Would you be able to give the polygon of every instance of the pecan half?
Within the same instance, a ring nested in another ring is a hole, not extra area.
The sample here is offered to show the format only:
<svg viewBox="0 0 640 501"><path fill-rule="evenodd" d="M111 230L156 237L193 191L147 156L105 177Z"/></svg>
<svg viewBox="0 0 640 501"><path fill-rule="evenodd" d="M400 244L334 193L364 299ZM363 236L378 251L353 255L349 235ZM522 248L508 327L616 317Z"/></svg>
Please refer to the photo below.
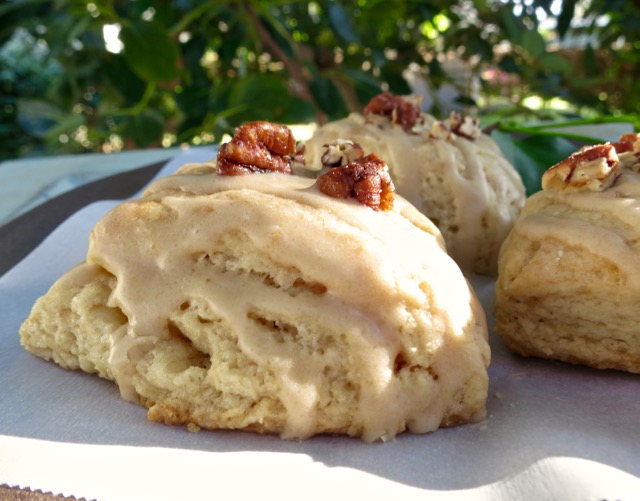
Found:
<svg viewBox="0 0 640 501"><path fill-rule="evenodd" d="M582 190L601 191L605 190L613 184L621 172L621 166L615 148L610 144L584 147L566 159L548 169L542 176L542 186L543 190L552 189L559 191L575 191Z"/></svg>
<svg viewBox="0 0 640 501"><path fill-rule="evenodd" d="M293 172L291 166L292 158L296 153L296 144L291 130L284 125L263 121L257 121L242 125L236 129L232 140L220 146L217 158L217 172L222 175L238 175L254 173L280 172L289 174Z"/></svg>
<svg viewBox="0 0 640 501"><path fill-rule="evenodd" d="M376 96L364 107L364 115L378 115L387 117L394 124L398 124L407 132L411 131L415 125L424 121L420 107L421 97L417 96L410 96L404 97L393 94L389 92L385 92Z"/></svg>
<svg viewBox="0 0 640 501"><path fill-rule="evenodd" d="M332 143L323 145L326 149L321 158L321 162L324 167L337 167L346 165L360 159L364 156L364 151L361 145L350 140L339 139Z"/></svg>
<svg viewBox="0 0 640 501"><path fill-rule="evenodd" d="M331 169L317 179L316 185L322 193L334 198L355 198L362 204L367 206L374 210L388 210L392 208L394 197L393 193L395 189L387 168L386 163L373 153L348 164Z"/></svg>

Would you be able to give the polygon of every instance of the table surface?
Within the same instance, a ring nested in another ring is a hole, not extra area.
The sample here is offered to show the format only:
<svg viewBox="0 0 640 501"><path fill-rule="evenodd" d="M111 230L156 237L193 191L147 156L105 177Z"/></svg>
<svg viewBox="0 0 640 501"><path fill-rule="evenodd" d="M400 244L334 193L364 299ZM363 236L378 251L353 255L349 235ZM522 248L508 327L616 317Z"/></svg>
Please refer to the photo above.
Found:
<svg viewBox="0 0 640 501"><path fill-rule="evenodd" d="M86 184L150 164L168 160L181 152L179 147L169 149L155 149L107 154L91 154L57 156L8 160L0 163L0 227L31 209L57 196Z"/></svg>

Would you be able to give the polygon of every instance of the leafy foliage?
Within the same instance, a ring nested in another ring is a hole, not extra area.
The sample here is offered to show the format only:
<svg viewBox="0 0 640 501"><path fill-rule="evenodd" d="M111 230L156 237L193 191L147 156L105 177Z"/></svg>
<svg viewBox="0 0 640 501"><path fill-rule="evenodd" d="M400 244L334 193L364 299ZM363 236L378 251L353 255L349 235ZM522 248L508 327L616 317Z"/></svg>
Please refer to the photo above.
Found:
<svg viewBox="0 0 640 501"><path fill-rule="evenodd" d="M629 121L639 112L640 7L634 2L595 0L530 0L460 0L454 3L442 0L317 0L313 2L252 0L7 0L0 7L0 84L1 88L0 135L3 157L40 153L103 151L217 141L243 121L260 119L297 123L335 119L360 108L382 89L408 94L416 83L430 95L432 113L442 115L454 107L480 114L485 124L492 124L500 144L524 165L548 165L554 154L563 155L567 145L533 128L514 137L513 126L534 119L565 119L619 116ZM544 106L534 111L526 101L536 95ZM455 100L441 99L443 89L456 88ZM114 46L105 43L109 29L118 33ZM562 98L566 109L557 112L549 104ZM541 144L551 155L535 158ZM462 71L451 69L450 62L462 62ZM22 56L10 57L19 45ZM576 49L571 42L583 40Z"/></svg>

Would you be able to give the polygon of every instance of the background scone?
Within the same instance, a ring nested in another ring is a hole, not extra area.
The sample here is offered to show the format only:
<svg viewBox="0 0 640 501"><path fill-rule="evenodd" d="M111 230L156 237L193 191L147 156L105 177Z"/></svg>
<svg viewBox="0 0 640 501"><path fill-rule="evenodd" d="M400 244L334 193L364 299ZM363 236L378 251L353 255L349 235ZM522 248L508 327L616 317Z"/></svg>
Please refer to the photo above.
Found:
<svg viewBox="0 0 640 501"><path fill-rule="evenodd" d="M365 108L363 114L353 113L346 118L321 126L305 144L305 158L309 167L320 166L325 145L340 139L353 141L361 145L364 150L375 152L388 164L397 192L409 201L434 222L442 232L449 253L466 273L496 274L499 248L512 226L525 200L525 189L519 174L503 155L491 137L483 133L475 120L454 114L442 121L422 112L415 98L395 96L385 92L373 99Z"/></svg>
<svg viewBox="0 0 640 501"><path fill-rule="evenodd" d="M522 355L549 358L605 369L610 368L640 373L640 162L640 134L624 135L617 143L584 148L566 160L549 169L542 178L543 190L530 197L501 251L499 275L496 286L495 319L496 329L511 350Z"/></svg>
<svg viewBox="0 0 640 501"><path fill-rule="evenodd" d="M325 183L281 172L240 175L219 175L214 163L184 166L177 174L155 182L139 200L123 203L103 218L93 230L86 262L64 275L36 305L21 329L22 344L29 350L64 367L88 371L116 381L124 397L147 405L149 419L196 428L243 429L300 440L322 432L359 436L368 441L387 440L406 429L418 433L484 418L488 386L487 367L490 357L484 313L458 267L443 250L443 240L434 225L403 199L392 197L391 185L376 194L370 186L386 186L384 164L370 156L340 169ZM217 167L225 173L244 170L263 172L295 151L282 127L264 123L247 125L221 151ZM354 197L335 198L324 193L342 187L334 181L351 171L373 175L353 180ZM240 136L255 143L235 141Z"/></svg>

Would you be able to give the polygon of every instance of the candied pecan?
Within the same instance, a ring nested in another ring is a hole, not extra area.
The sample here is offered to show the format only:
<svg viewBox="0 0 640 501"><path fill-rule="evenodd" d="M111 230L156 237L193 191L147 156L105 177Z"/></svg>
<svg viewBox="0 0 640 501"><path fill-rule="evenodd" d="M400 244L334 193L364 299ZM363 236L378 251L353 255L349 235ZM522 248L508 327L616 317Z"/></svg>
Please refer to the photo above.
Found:
<svg viewBox="0 0 640 501"><path fill-rule="evenodd" d="M390 210L393 206L393 198L394 186L387 169L386 163L374 154L370 154L349 164L331 169L317 179L316 184L322 193L335 198L355 198L362 204L376 210Z"/></svg>
<svg viewBox="0 0 640 501"><path fill-rule="evenodd" d="M385 92L376 96L364 107L364 115L379 115L388 117L392 123L402 126L404 130L411 131L415 125L423 121L422 113L419 105L421 98L417 96L405 97L395 95L389 92Z"/></svg>
<svg viewBox="0 0 640 501"><path fill-rule="evenodd" d="M326 167L337 167L346 165L360 159L364 156L364 151L361 145L350 140L345 140L339 139L332 143L323 145L326 149L321 158L322 165Z"/></svg>
<svg viewBox="0 0 640 501"><path fill-rule="evenodd" d="M291 165L292 159L296 152L296 144L291 130L284 125L263 121L257 121L245 124L237 128L231 141L220 146L217 159L217 173L224 175L238 175L254 173L280 172L290 174L292 173Z"/></svg>
<svg viewBox="0 0 640 501"><path fill-rule="evenodd" d="M640 151L640 134L634 133L629 133L621 136L618 141L612 144L616 150L617 154L630 151L635 152Z"/></svg>
<svg viewBox="0 0 640 501"><path fill-rule="evenodd" d="M575 191L580 190L603 191L613 184L621 172L621 166L615 148L610 144L584 147L566 159L548 169L542 176L542 189L555 189L559 191Z"/></svg>

